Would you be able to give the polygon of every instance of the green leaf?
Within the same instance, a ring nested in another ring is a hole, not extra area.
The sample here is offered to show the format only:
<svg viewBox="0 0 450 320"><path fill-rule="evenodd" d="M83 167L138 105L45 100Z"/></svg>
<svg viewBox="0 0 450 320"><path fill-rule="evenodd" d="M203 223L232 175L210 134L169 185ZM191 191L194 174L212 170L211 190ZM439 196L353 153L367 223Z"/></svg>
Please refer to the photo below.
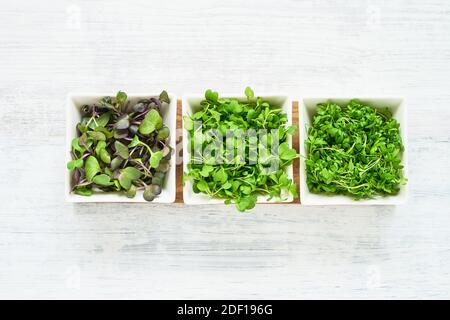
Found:
<svg viewBox="0 0 450 320"><path fill-rule="evenodd" d="M81 147L85 149L87 149L91 146L88 143L88 138L86 133L84 133L78 138L78 142Z"/></svg>
<svg viewBox="0 0 450 320"><path fill-rule="evenodd" d="M104 163L109 164L111 161L110 155L109 155L108 151L105 150L107 149L101 149L100 152L100 158Z"/></svg>
<svg viewBox="0 0 450 320"><path fill-rule="evenodd" d="M130 125L130 119L128 115L124 115L117 119L117 120L115 124L114 123L114 128L117 130L121 130L128 129Z"/></svg>
<svg viewBox="0 0 450 320"><path fill-rule="evenodd" d="M205 113L203 111L199 111L195 113L194 114L192 118L195 120L201 120Z"/></svg>
<svg viewBox="0 0 450 320"><path fill-rule="evenodd" d="M239 189L241 184L240 181L236 180L232 181L232 190L235 192Z"/></svg>
<svg viewBox="0 0 450 320"><path fill-rule="evenodd" d="M92 155L88 157L85 163L85 166L86 176L88 180L88 181L92 181L92 180L96 174L97 175L100 171L101 173L101 169L97 160L94 156L92 156Z"/></svg>
<svg viewBox="0 0 450 320"><path fill-rule="evenodd" d="M351 158L348 164L348 169L349 171L353 171L354 169L354 165L352 160Z"/></svg>
<svg viewBox="0 0 450 320"><path fill-rule="evenodd" d="M99 117L96 120L97 126L100 127L105 127L108 123L110 119L111 113L110 111L103 114Z"/></svg>
<svg viewBox="0 0 450 320"><path fill-rule="evenodd" d="M142 176L142 173L137 169L133 167L127 167L123 169L122 169L119 175L118 179L120 184L125 190L129 190L132 186L132 182L138 179Z"/></svg>
<svg viewBox="0 0 450 320"><path fill-rule="evenodd" d="M238 114L242 112L243 110L243 108L240 103L236 100L232 100L229 105L230 111L231 111L236 114Z"/></svg>
<svg viewBox="0 0 450 320"><path fill-rule="evenodd" d="M113 102L112 103L112 98L108 96L107 96L105 97L104 97L99 100L99 104L104 107L110 109L114 109Z"/></svg>
<svg viewBox="0 0 450 320"><path fill-rule="evenodd" d="M243 212L243 211L251 209L255 207L257 201L257 197L253 195L249 195L251 196L248 196L240 198L236 204L236 208L240 211Z"/></svg>
<svg viewBox="0 0 450 320"><path fill-rule="evenodd" d="M100 156L100 152L101 150L106 148L106 141L105 141L101 140L103 141L98 141L97 146L96 144L95 151L96 155Z"/></svg>
<svg viewBox="0 0 450 320"><path fill-rule="evenodd" d="M71 144L72 150L82 153L85 151L85 148L81 147L79 144L79 139L77 138L73 138Z"/></svg>
<svg viewBox="0 0 450 320"><path fill-rule="evenodd" d="M116 99L118 103L122 105L126 102L127 98L127 94L125 92L119 91L118 91L116 95Z"/></svg>
<svg viewBox="0 0 450 320"><path fill-rule="evenodd" d="M129 189L127 190L126 195L129 198L134 198L136 194L137 189L136 186L132 185L131 185Z"/></svg>
<svg viewBox="0 0 450 320"><path fill-rule="evenodd" d="M297 157L295 150L290 148L287 142L288 133L294 133L295 127L287 127L288 117L283 111L280 105L274 104L260 98L255 98L252 90L247 87L246 92L248 99L244 101L227 98L219 99L219 95L211 90L205 91L205 99L199 103L201 108L191 116L183 116L184 128L189 131L188 144L192 149L192 144L197 143L210 151L211 156L191 153L195 158L201 160L201 164L196 163L192 157L189 163L188 170L184 176L193 182L193 191L197 193L201 192L216 198L222 199L227 203L235 203L238 208L243 211L254 207L258 195L263 195L271 198L284 196L291 186L291 181L284 173L292 163L289 159ZM216 130L226 137L227 130L251 130L255 132L253 136L244 133L235 135L235 147L233 151L222 146L214 147L214 136L207 136L201 133L211 129ZM279 132L279 142L284 159L278 154L271 155L270 145L275 136L270 133L261 142L257 133L260 130L267 130L271 133L272 129ZM263 142L267 143L266 152L266 162L261 162L258 153ZM194 133L194 120L201 121L200 135ZM276 160L279 164L279 170L272 172L270 164L272 159ZM214 161L217 157L221 159L233 159L235 162L219 164ZM244 153L238 157L236 153L241 147ZM273 178L268 177L272 173Z"/></svg>
<svg viewBox="0 0 450 320"><path fill-rule="evenodd" d="M289 187L289 186L291 182L286 173L284 171L278 179L278 184L281 186L285 187Z"/></svg>
<svg viewBox="0 0 450 320"><path fill-rule="evenodd" d="M111 164L111 170L115 170L120 167L120 166L123 162L124 160L120 157L116 157L112 159Z"/></svg>
<svg viewBox="0 0 450 320"><path fill-rule="evenodd" d="M279 152L279 157L284 160L291 160L297 157L297 154L295 149L290 148L288 143L286 142L279 145L278 154Z"/></svg>
<svg viewBox="0 0 450 320"><path fill-rule="evenodd" d="M88 128L85 124L83 124L79 123L78 125L77 123L77 129L81 132L79 133L83 133L87 132Z"/></svg>
<svg viewBox="0 0 450 320"><path fill-rule="evenodd" d="M233 186L232 185L231 183L227 181L227 182L222 185L222 188L225 189L229 189Z"/></svg>
<svg viewBox="0 0 450 320"><path fill-rule="evenodd" d="M328 184L330 184L332 181L334 177L333 173L325 168L324 168L320 171L320 175L325 183Z"/></svg>
<svg viewBox="0 0 450 320"><path fill-rule="evenodd" d="M214 110L210 110L211 117L217 122L220 122L221 114L221 113Z"/></svg>
<svg viewBox="0 0 450 320"><path fill-rule="evenodd" d="M296 125L292 125L290 126L286 129L286 133L292 136L293 135L294 135L297 129L297 126Z"/></svg>
<svg viewBox="0 0 450 320"><path fill-rule="evenodd" d="M82 168L83 166L83 159L74 159L76 160L72 160L67 163L67 169L71 171L75 169L76 168Z"/></svg>
<svg viewBox="0 0 450 320"><path fill-rule="evenodd" d="M253 90L249 87L246 87L245 92L246 97L250 100L253 99L254 95L254 94Z"/></svg>
<svg viewBox="0 0 450 320"><path fill-rule="evenodd" d="M123 169L122 169L121 173L125 175L133 181L137 180L138 179L142 176L142 172L137 169L133 167L127 167Z"/></svg>
<svg viewBox="0 0 450 320"><path fill-rule="evenodd" d="M162 129L158 131L157 138L157 139L162 140L164 140L168 138L170 134L170 131L168 127L163 127Z"/></svg>
<svg viewBox="0 0 450 320"><path fill-rule="evenodd" d="M71 156L75 159L66 164L69 170L81 168L73 173L80 186L74 188L74 192L87 195L92 194L92 187L100 187L106 192L127 190L127 196L134 196L138 189L152 182L155 186L152 190L158 195L164 182L166 173L170 168L169 161L172 149L167 140L171 133L169 129L163 126L163 119L157 109L150 110L145 116L138 117L137 112L144 112L150 103L150 99L142 99L130 109L127 95L120 90L115 97L104 97L97 102L81 107L82 119L77 125L77 131L80 136L71 140ZM164 90L159 97L160 101L164 103L170 103L169 95ZM148 168L144 168L144 162L147 166L147 158L150 162ZM133 151L133 159L130 159L130 151ZM145 176L140 182L141 176ZM147 135L156 132L157 134ZM161 151L155 151L163 148ZM77 175L81 174L81 178Z"/></svg>
<svg viewBox="0 0 450 320"><path fill-rule="evenodd" d="M143 195L143 197L145 200L150 202L153 201L156 195L154 193L152 189L147 187L148 188L145 188Z"/></svg>
<svg viewBox="0 0 450 320"><path fill-rule="evenodd" d="M142 134L147 135L153 132L162 128L163 124L162 118L161 117L158 111L154 109L151 109L146 115L144 119L141 123L139 127L139 132Z"/></svg>
<svg viewBox="0 0 450 320"><path fill-rule="evenodd" d="M246 185L241 185L240 190L242 193L247 195L251 194L252 190L252 188L250 186Z"/></svg>
<svg viewBox="0 0 450 320"><path fill-rule="evenodd" d="M199 181L196 185L198 189L202 192L208 192L209 190L209 188L207 182L203 180Z"/></svg>
<svg viewBox="0 0 450 320"><path fill-rule="evenodd" d="M157 151L151 155L150 162L150 167L153 168L158 168L159 165L161 160L163 157L163 153L161 151Z"/></svg>
<svg viewBox="0 0 450 320"><path fill-rule="evenodd" d="M129 177L123 175L119 175L119 176L118 180L120 184L125 190L129 190L131 188L132 182L130 178L129 180Z"/></svg>
<svg viewBox="0 0 450 320"><path fill-rule="evenodd" d="M95 147L95 152L96 154L100 154L100 150L105 149L106 147L106 141L102 140L96 143L98 144Z"/></svg>
<svg viewBox="0 0 450 320"><path fill-rule="evenodd" d="M136 146L140 143L139 137L136 135L135 135L132 140L128 146L128 148L132 148Z"/></svg>
<svg viewBox="0 0 450 320"><path fill-rule="evenodd" d="M101 174L96 176L95 176L92 181L94 183L101 186L109 186L115 184L110 180L110 176L109 176L105 174Z"/></svg>
<svg viewBox="0 0 450 320"><path fill-rule="evenodd" d="M161 102L170 103L170 99L168 93L164 90L160 93L159 99Z"/></svg>
<svg viewBox="0 0 450 320"><path fill-rule="evenodd" d="M104 133L96 131L88 131L87 134L95 141L97 141L102 140L102 141L106 140L106 137Z"/></svg>
<svg viewBox="0 0 450 320"><path fill-rule="evenodd" d="M202 168L202 169L200 173L203 177L208 177L210 173L214 170L214 167L213 166L205 165Z"/></svg>
<svg viewBox="0 0 450 320"><path fill-rule="evenodd" d="M127 146L126 146L122 143L121 142L116 140L114 144L116 150L115 154L119 156L124 159L128 159L129 155L129 151Z"/></svg>
<svg viewBox="0 0 450 320"><path fill-rule="evenodd" d="M344 106L328 101L318 104L311 125L308 129L305 145L307 150L305 159L307 184L309 191L316 193L329 193L349 195L355 199L368 199L378 195L396 195L400 189L400 185L407 182L403 176L401 153L404 148L400 134L398 122L393 118L391 113L365 104L357 100L352 100Z"/></svg>
<svg viewBox="0 0 450 320"><path fill-rule="evenodd" d="M222 167L221 169L213 173L213 179L215 182L224 183L227 181L228 177L228 176L224 169Z"/></svg>

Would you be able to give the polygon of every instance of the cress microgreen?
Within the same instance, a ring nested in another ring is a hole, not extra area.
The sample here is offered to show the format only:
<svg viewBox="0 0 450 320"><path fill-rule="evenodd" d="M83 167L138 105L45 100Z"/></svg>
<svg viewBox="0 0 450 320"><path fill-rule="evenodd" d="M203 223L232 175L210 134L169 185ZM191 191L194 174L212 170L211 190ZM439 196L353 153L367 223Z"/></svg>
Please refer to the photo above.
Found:
<svg viewBox="0 0 450 320"><path fill-rule="evenodd" d="M376 109L357 100L351 100L345 107L332 102L317 104L317 112L308 130L308 136L305 142L307 152L305 161L307 176L307 184L310 191L316 193L344 194L349 195L357 199L372 198L378 195L394 195L398 193L401 185L407 183L403 173L402 154L404 148L400 133L400 126L387 109Z"/></svg>
<svg viewBox="0 0 450 320"><path fill-rule="evenodd" d="M163 124L161 111L170 101L167 92L163 91L160 96L141 100L131 106L126 93L119 91L115 97L104 97L97 103L81 107L82 119L77 125L77 136L71 142L71 152L72 160L67 163L68 170L72 171L72 188L74 193L85 196L91 196L96 189L106 192L123 191L127 197L135 197L137 190L144 190L144 198L150 202L161 193L161 186L170 167L169 161L171 157L172 149L169 145L170 129Z"/></svg>

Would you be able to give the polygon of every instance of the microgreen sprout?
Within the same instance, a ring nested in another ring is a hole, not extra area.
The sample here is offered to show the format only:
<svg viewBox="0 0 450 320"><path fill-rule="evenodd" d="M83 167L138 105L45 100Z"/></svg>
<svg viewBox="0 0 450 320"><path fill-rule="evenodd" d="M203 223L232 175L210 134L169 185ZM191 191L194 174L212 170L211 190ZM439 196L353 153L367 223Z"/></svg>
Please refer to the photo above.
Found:
<svg viewBox="0 0 450 320"><path fill-rule="evenodd" d="M372 198L378 195L396 195L400 190L400 185L407 183L403 173L402 154L404 148L400 133L400 126L387 109L378 109L356 100L351 100L347 105L341 106L332 102L318 103L317 112L314 117L305 142L307 152L305 161L307 176L307 183L309 190L315 193L344 194L349 195L356 199Z"/></svg>
<svg viewBox="0 0 450 320"><path fill-rule="evenodd" d="M96 191L110 192L121 191L128 197L133 198L138 190L143 190L145 200L151 201L161 193L166 173L170 167L169 161L173 150L169 145L170 129L163 124L161 112L163 108L167 108L170 101L167 92L163 91L160 96L143 99L132 105L125 92L119 91L115 97L104 97L97 103L81 107L82 118L77 127L77 136L71 142L71 154L72 160L67 163L67 167L72 173L72 189L74 193L85 196L90 196Z"/></svg>
<svg viewBox="0 0 450 320"><path fill-rule="evenodd" d="M251 209L256 205L258 195L265 196L269 199L273 198L282 200L290 192L293 196L297 195L296 185L288 176L287 169L298 155L288 142L288 137L295 133L296 127L287 125L288 117L279 106L274 105L259 97L255 98L253 90L247 86L245 90L246 100L219 98L218 93L209 89L205 93L205 99L200 103L201 109L193 114L183 116L184 127L188 132L189 139L188 143L191 159L187 166L188 170L184 175L184 180L191 180L194 193L203 193L214 198L224 199L225 204L234 203L239 211ZM227 141L225 148L222 142L225 136ZM232 139L228 140L231 131Z"/></svg>

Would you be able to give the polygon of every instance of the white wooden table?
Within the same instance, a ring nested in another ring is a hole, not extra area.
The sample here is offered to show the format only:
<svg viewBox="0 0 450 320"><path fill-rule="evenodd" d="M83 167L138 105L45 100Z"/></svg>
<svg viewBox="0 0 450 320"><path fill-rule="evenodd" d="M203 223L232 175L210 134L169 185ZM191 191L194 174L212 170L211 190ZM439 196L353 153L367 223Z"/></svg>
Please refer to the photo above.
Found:
<svg viewBox="0 0 450 320"><path fill-rule="evenodd" d="M444 0L382 1L209 1L30 1L1 1L0 17L0 298L374 298L450 298L450 89L450 3ZM284 92L296 97L303 95L383 95L406 96L409 101L410 200L408 205L397 207L304 207L297 205L260 205L250 214L237 213L232 206L139 205L101 204L74 205L65 203L63 195L64 173L65 96L69 92L117 91L142 92L166 89L176 94L203 92L207 87L223 92L241 92L249 84L257 91Z"/></svg>

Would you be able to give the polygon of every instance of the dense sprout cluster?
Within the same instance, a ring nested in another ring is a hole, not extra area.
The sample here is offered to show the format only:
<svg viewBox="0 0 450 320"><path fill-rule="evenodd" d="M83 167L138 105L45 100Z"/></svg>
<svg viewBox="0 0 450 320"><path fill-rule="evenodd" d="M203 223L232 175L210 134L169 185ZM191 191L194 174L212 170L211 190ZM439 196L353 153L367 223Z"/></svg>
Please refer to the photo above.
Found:
<svg viewBox="0 0 450 320"><path fill-rule="evenodd" d="M160 96L141 100L132 105L124 92L119 91L115 97L105 97L96 103L82 106L81 110L82 116L81 122L77 126L77 137L72 140L71 149L72 160L67 164L67 168L72 171L72 188L75 193L80 195L89 196L96 190L107 192L122 191L129 197L134 197L137 190L144 189L143 195L146 201L151 201L161 193L166 174L170 167L169 161L173 150L169 144L170 129L163 124L161 112L170 102L167 92L163 91Z"/></svg>
<svg viewBox="0 0 450 320"><path fill-rule="evenodd" d="M357 199L373 197L377 195L392 195L398 193L401 185L406 183L406 179L403 174L402 155L404 148L400 133L399 124L392 116L388 110L380 110L364 104L357 100L353 100L344 107L328 102L319 104L311 126L308 130L308 136L305 141L307 154L305 162L307 174L307 183L309 190L315 193L324 193L347 194Z"/></svg>
<svg viewBox="0 0 450 320"><path fill-rule="evenodd" d="M298 155L288 142L288 136L295 134L296 126L287 126L288 117L278 106L273 105L259 97L255 98L252 90L248 87L245 91L248 100L242 101L235 99L219 98L218 93L208 89L205 94L205 98L201 103L201 109L190 116L184 116L184 127L188 132L188 146L190 150L191 158L183 178L191 180L194 193L203 193L215 198L224 199L226 204L234 203L239 211L244 211L255 207L257 196L261 195L282 200L283 194L290 193L297 195L296 186L287 173L287 169ZM225 137L228 130L232 130L235 137L234 147L229 149L222 146L216 147L214 139L206 133L216 131ZM196 155L194 148L194 143L199 143L203 150L213 150L210 156L206 154ZM266 132L261 138L243 134L250 129L259 132ZM271 148L273 139L278 139L277 152L272 152ZM270 170L274 160L277 165L277 170ZM202 124L197 130L194 125L196 121ZM239 149L243 150L239 156ZM232 162L226 161L233 158ZM276 138L272 130L276 132Z"/></svg>

